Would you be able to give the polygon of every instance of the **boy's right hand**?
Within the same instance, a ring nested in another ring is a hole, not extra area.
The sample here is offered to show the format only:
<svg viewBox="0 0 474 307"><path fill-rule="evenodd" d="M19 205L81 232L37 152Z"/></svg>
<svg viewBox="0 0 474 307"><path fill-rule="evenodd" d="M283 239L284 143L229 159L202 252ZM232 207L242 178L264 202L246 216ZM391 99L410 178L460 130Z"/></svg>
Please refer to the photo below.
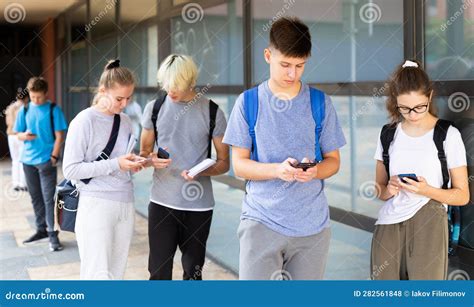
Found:
<svg viewBox="0 0 474 307"><path fill-rule="evenodd" d="M131 153L124 155L119 157L118 160L120 168L123 171L128 171L132 170L135 171L141 168L142 168L142 163L135 161L135 155Z"/></svg>
<svg viewBox="0 0 474 307"><path fill-rule="evenodd" d="M393 176L391 176L389 181L387 185L387 189L390 195L394 196L398 194L401 188L401 186L399 182L399 179L397 175Z"/></svg>
<svg viewBox="0 0 474 307"><path fill-rule="evenodd" d="M302 172L304 171L302 169L298 169L293 167L292 164L296 164L298 163L297 159L289 158L277 166L276 173L276 177L284 181L291 182L295 180L296 175Z"/></svg>
<svg viewBox="0 0 474 307"><path fill-rule="evenodd" d="M31 141L35 139L36 139L37 136L34 134L30 134L32 133L28 131L26 132L18 133L17 136L19 140L26 141Z"/></svg>
<svg viewBox="0 0 474 307"><path fill-rule="evenodd" d="M151 160L151 166L152 166L157 169L162 169L166 168L171 164L172 160L173 159L162 159L157 157L157 153L152 153L150 154Z"/></svg>

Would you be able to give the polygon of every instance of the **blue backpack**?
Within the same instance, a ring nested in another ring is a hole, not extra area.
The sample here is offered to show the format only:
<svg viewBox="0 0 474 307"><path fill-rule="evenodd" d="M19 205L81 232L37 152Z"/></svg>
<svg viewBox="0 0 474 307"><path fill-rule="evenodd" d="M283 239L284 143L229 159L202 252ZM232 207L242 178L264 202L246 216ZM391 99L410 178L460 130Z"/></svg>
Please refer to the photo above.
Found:
<svg viewBox="0 0 474 307"><path fill-rule="evenodd" d="M258 162L258 155L255 131L255 127L258 115L258 110L259 106L258 99L258 86L244 91L244 112L249 128L249 133L252 140L251 159ZM323 160L322 153L319 141L321 136L322 129L322 125L325 115L325 94L321 91L310 87L310 95L312 115L316 125L315 130L315 158L317 162L321 162Z"/></svg>

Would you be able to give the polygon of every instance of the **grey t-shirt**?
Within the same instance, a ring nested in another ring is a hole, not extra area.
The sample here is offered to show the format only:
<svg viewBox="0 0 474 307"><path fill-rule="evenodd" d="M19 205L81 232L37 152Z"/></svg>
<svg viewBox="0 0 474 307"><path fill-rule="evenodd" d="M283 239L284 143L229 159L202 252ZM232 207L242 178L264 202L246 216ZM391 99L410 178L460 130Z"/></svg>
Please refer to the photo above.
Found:
<svg viewBox="0 0 474 307"><path fill-rule="evenodd" d="M123 202L134 202L133 184L129 172L121 172L118 161L118 157L126 154L128 142L133 135L131 120L125 113L120 114L121 118L119 133L115 146L108 160L95 161L98 156L105 147L109 139L112 129L114 116L99 112L93 106L82 111L71 121L69 130L66 138L63 165L63 172L66 179L76 181L81 195ZM88 178L93 178L87 185L79 180Z"/></svg>
<svg viewBox="0 0 474 307"><path fill-rule="evenodd" d="M188 170L207 158L210 126L209 105L209 100L202 95L190 102L174 102L167 96L158 115L157 124L158 145L163 148L167 146L172 162L168 168L154 170L150 201L161 205L179 210L198 211L212 210L214 206L214 199L211 181L209 176L202 176L193 181L187 181L181 176L182 170ZM213 137L223 136L226 128L226 121L223 111L219 108L216 117L216 125L213 133ZM146 105L142 120L142 128L147 129L154 129L151 119L153 106L155 101L151 101Z"/></svg>

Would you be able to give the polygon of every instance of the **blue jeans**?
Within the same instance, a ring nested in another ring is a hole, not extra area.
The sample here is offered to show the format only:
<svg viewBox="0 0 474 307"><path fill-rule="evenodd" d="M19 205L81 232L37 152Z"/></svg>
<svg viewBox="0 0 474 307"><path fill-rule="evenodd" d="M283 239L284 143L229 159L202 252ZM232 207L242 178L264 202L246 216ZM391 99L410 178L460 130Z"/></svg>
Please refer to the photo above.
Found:
<svg viewBox="0 0 474 307"><path fill-rule="evenodd" d="M31 197L34 211L37 230L42 232L46 231L50 232L54 231L54 195L57 182L57 169L50 161L36 165L29 165L23 164L24 171L29 193Z"/></svg>

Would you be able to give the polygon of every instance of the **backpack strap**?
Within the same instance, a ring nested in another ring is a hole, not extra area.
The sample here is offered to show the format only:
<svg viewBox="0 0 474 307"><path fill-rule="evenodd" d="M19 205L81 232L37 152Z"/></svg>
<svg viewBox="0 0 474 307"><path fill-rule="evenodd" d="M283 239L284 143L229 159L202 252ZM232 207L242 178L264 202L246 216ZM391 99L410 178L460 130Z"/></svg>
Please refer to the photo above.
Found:
<svg viewBox="0 0 474 307"><path fill-rule="evenodd" d="M448 189L449 177L449 173L446 156L444 148L444 142L446 139L447 133L449 126L454 125L452 122L446 120L438 119L438 120L434 129L433 140L435 144L438 151L438 157L440 161L441 165L442 174L443 180L443 184L442 189Z"/></svg>
<svg viewBox="0 0 474 307"><path fill-rule="evenodd" d="M217 104L211 100L209 100L209 107L210 123L209 138L208 149L208 153L207 157L211 159L212 149L212 144L213 134L216 124L216 120L218 108Z"/></svg>
<svg viewBox="0 0 474 307"><path fill-rule="evenodd" d="M389 169L390 164L389 149L392 142L393 141L397 126L397 123L393 124L388 124L384 125L381 131L380 138L381 143L383 151L382 155L383 157L383 163L385 167L388 179L390 176L390 167Z"/></svg>
<svg viewBox="0 0 474 307"><path fill-rule="evenodd" d="M56 105L56 103L51 103L50 106L50 120L52 132L53 139L56 140L55 132L54 121L54 109Z"/></svg>
<svg viewBox="0 0 474 307"><path fill-rule="evenodd" d="M252 141L251 154L251 160L258 161L257 143L256 142L255 127L258 115L259 102L258 101L258 86L247 90L244 93L244 113L248 123L249 127L249 133Z"/></svg>
<svg viewBox="0 0 474 307"><path fill-rule="evenodd" d="M29 103L25 104L27 105L24 105L23 110L24 118L24 122L25 132L27 129L27 125L26 116L29 109Z"/></svg>
<svg viewBox="0 0 474 307"><path fill-rule="evenodd" d="M315 122L315 158L318 163L323 160L322 152L320 144L320 140L322 131L322 125L325 115L325 95L323 92L311 87L310 88L310 95L312 115Z"/></svg>
<svg viewBox="0 0 474 307"><path fill-rule="evenodd" d="M118 136L120 125L121 118L119 114L115 114L114 117L113 125L112 129L108 142L105 147L96 159L95 161L108 160L115 146ZM81 181L87 184L93 179L91 178L87 178L89 179L82 179Z"/></svg>
<svg viewBox="0 0 474 307"><path fill-rule="evenodd" d="M434 129L433 140L437 149L438 153L438 157L440 161L442 173L443 181L442 189L448 189L448 185L450 177L449 174L449 170L447 164L447 159L444 147L444 142L446 139L449 126L454 126L453 122L441 119L438 119ZM459 241L460 236L461 220L461 208L458 206L448 206L449 251L448 251L451 256L455 255Z"/></svg>
<svg viewBox="0 0 474 307"><path fill-rule="evenodd" d="M156 144L158 143L157 140L157 121L159 112L166 98L167 94L165 91L159 91L158 96L154 103L151 118L151 120L153 124L154 130L155 140Z"/></svg>

